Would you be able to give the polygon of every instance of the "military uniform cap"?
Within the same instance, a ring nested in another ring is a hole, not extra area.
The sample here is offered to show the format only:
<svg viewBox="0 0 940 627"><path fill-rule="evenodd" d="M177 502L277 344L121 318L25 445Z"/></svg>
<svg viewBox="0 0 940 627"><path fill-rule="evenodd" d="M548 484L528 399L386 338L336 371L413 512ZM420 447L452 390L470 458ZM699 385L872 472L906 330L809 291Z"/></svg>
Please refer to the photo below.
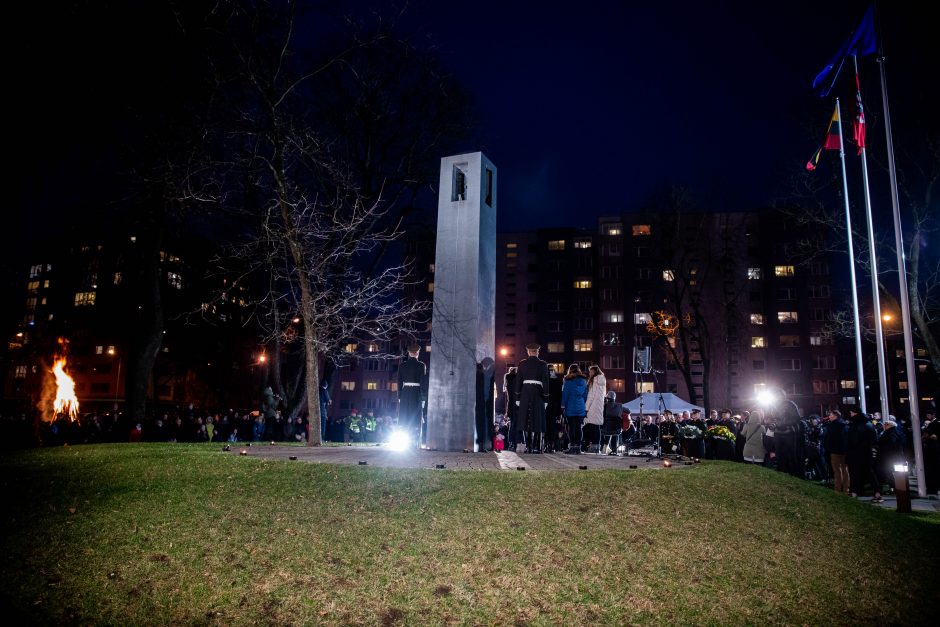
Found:
<svg viewBox="0 0 940 627"><path fill-rule="evenodd" d="M411 353L419 352L421 347L417 344L411 344L407 346L407 351Z"/></svg>
<svg viewBox="0 0 940 627"><path fill-rule="evenodd" d="M539 350L541 346L537 343L532 342L534 343L530 343L526 344L526 349L529 350Z"/></svg>

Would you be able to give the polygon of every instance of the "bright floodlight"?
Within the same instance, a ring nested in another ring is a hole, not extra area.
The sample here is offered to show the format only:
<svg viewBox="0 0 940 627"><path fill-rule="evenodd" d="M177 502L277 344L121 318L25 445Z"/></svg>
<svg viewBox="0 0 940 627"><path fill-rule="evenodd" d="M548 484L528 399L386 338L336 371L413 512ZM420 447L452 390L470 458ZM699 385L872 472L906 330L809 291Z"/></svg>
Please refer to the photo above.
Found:
<svg viewBox="0 0 940 627"><path fill-rule="evenodd" d="M757 393L757 400L759 404L764 405L768 405L772 403L775 399L775 395L771 391L767 390L762 390Z"/></svg>
<svg viewBox="0 0 940 627"><path fill-rule="evenodd" d="M894 472L900 472L906 473L910 470L907 462L898 463L894 464Z"/></svg>
<svg viewBox="0 0 940 627"><path fill-rule="evenodd" d="M390 450L397 451L405 451L410 445L411 441L407 432L399 429L392 430L392 432L388 441L388 446Z"/></svg>

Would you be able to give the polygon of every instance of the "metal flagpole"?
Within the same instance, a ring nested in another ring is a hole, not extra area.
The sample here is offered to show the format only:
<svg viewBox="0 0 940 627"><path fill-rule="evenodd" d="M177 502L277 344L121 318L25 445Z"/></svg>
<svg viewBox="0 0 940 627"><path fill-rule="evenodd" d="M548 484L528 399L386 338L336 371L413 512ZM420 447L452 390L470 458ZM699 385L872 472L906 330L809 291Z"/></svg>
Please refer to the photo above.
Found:
<svg viewBox="0 0 940 627"><path fill-rule="evenodd" d="M881 313L877 261L871 206L868 176L866 149L863 142L859 147L862 164L862 169L867 228L869 242L873 297L873 319L875 324L881 412L883 419L887 419L889 413L885 366L885 351L883 339L883 329ZM857 58L853 54L853 61L857 75ZM859 91L858 96L858 105L862 105Z"/></svg>
<svg viewBox="0 0 940 627"><path fill-rule="evenodd" d="M919 397L917 383L917 371L914 360L910 306L904 244L901 225L894 150L886 85L885 66L883 53L879 50L878 62L880 67L881 89L884 113L893 216L900 289L900 297L909 401L915 457L915 468L918 486L918 496L924 499L927 495L924 471L922 443L919 412Z"/></svg>
<svg viewBox="0 0 940 627"><path fill-rule="evenodd" d="M843 139L841 110L838 97L836 99L836 109L839 120L839 147L843 186L843 194L845 206L845 211L852 292L853 316L855 332L855 343L857 367L857 390L861 411L867 414L867 405L864 390L864 370L863 365L860 322L853 239L853 231L848 194L846 173L844 143Z"/></svg>

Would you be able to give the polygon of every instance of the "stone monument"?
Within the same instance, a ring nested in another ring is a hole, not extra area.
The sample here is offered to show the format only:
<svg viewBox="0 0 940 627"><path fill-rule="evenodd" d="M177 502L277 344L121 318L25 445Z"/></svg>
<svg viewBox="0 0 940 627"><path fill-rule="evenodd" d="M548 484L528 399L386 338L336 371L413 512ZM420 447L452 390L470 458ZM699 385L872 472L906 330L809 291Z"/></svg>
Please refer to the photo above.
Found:
<svg viewBox="0 0 940 627"><path fill-rule="evenodd" d="M430 448L444 451L475 450L476 364L495 354L495 270L496 248L496 168L481 152L444 157L441 162L434 284L428 406L427 444Z"/></svg>

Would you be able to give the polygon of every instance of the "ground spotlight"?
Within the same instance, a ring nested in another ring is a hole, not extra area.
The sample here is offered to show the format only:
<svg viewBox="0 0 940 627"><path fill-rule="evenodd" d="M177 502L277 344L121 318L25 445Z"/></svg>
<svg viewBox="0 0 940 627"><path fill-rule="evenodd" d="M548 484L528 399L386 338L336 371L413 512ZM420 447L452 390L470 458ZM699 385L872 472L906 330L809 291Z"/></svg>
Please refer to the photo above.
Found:
<svg viewBox="0 0 940 627"><path fill-rule="evenodd" d="M391 434L388 441L388 448L393 451L403 451L409 448L411 443L411 439L406 431L399 429L394 429Z"/></svg>
<svg viewBox="0 0 940 627"><path fill-rule="evenodd" d="M770 391L765 389L757 393L756 399L759 404L764 406L772 404L776 400L776 396Z"/></svg>
<svg viewBox="0 0 940 627"><path fill-rule="evenodd" d="M666 468L670 468L672 465L671 461L667 459L665 460L663 460L663 467Z"/></svg>

